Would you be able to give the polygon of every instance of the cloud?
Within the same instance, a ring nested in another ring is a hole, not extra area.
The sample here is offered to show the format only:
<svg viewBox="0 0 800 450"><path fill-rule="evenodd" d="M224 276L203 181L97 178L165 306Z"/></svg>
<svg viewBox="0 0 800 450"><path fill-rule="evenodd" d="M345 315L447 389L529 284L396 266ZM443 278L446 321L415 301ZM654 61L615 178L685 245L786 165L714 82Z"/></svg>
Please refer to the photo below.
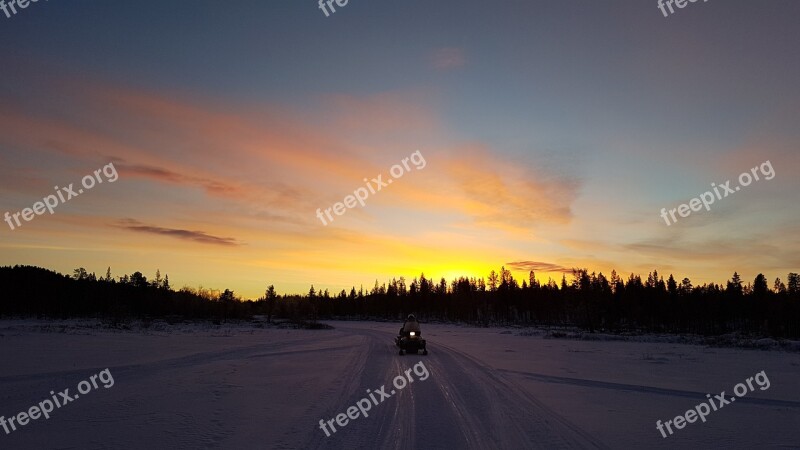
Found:
<svg viewBox="0 0 800 450"><path fill-rule="evenodd" d="M578 183L533 162L500 156L503 151L476 143L447 143L449 132L438 111L436 91L411 89L362 95L335 93L321 96L318 108L294 110L281 105L226 103L196 95L178 96L102 82L88 84L68 79L58 113L36 108L16 109L0 103L0 138L0 144L8 144L26 157L44 152L66 161L76 160L74 171L85 165L113 160L122 177L137 182L134 187L164 193L146 204L136 199L121 204L112 217L137 217L149 223L158 223L157 214L180 213L182 218L212 224L220 235L238 236L252 244L277 242L275 233L291 226L319 226L313 211L337 201L363 184L361 179L383 173L413 151L420 148L431 166L370 200L370 208L358 208L336 226L359 227L388 220L381 209L389 207L403 216L426 221L435 215L438 226L507 232L530 236L531 229L543 224L563 225L570 221ZM236 245L236 241L215 239L207 234L127 223L126 229L172 236L220 245ZM447 67L464 62L460 49L438 52ZM52 94L45 83L37 95ZM335 240L329 232L325 235L328 242ZM31 169L38 167L30 157Z"/></svg>
<svg viewBox="0 0 800 450"><path fill-rule="evenodd" d="M510 262L505 264L513 270L522 271L526 271L555 272L570 274L573 272L572 268L568 268L555 264L545 262L529 261L519 261L515 262Z"/></svg>
<svg viewBox="0 0 800 450"><path fill-rule="evenodd" d="M446 48L448 47L435 50L430 56L430 60L433 67L438 70L448 70L462 67L466 64L466 60L463 49L457 48Z"/></svg>
<svg viewBox="0 0 800 450"><path fill-rule="evenodd" d="M120 164L119 169L125 176L136 176L173 184L184 185L192 185L201 187L207 191L208 193L224 197L240 197L245 194L248 190L240 186L233 184L201 177L185 175L166 169L145 165L126 165Z"/></svg>
<svg viewBox="0 0 800 450"><path fill-rule="evenodd" d="M197 231L178 229L165 228L156 226L145 225L138 221L133 219L124 219L117 222L118 227L137 232L154 234L172 237L180 239L188 240L200 243L228 246L238 246L242 244L232 238L213 236L201 231Z"/></svg>
<svg viewBox="0 0 800 450"><path fill-rule="evenodd" d="M567 224L572 218L571 206L577 195L578 182L563 175L549 174L527 162L503 159L491 154L487 149L480 147L463 148L445 165L445 169L456 184L464 197L458 202L454 202L472 217L477 224L525 232L537 224L545 223L558 224Z"/></svg>

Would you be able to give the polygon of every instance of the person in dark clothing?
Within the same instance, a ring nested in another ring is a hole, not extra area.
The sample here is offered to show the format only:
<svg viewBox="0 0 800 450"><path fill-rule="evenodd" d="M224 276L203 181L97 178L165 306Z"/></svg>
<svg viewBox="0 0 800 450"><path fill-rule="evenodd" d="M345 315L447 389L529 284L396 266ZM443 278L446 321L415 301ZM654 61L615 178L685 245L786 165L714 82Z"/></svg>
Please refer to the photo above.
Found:
<svg viewBox="0 0 800 450"><path fill-rule="evenodd" d="M413 314L409 314L403 325L400 330L400 336L408 336L412 330L419 335L421 331L419 323L416 318Z"/></svg>
<svg viewBox="0 0 800 450"><path fill-rule="evenodd" d="M395 342L400 349L399 353L402 355L406 352L417 354L419 350L423 350L423 356L428 354L426 347L426 340L421 338L421 332L420 325L416 318L413 314L409 314L400 330L399 336L397 337Z"/></svg>

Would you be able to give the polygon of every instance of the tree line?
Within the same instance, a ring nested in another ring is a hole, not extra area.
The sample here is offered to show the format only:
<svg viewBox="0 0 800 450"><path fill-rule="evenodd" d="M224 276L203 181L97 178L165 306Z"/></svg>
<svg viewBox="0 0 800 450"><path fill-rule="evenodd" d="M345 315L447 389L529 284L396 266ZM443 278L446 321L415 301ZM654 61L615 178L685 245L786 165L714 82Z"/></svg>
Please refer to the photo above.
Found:
<svg viewBox="0 0 800 450"><path fill-rule="evenodd" d="M0 267L0 316L29 316L58 318L81 317L106 317L118 320L134 318L175 316L192 319L244 319L252 316L256 311L253 302L243 302L228 290L219 295L208 289L183 288L175 292L170 285L168 274L162 280L160 272L150 281L140 272L114 279L109 268L105 277L98 277L82 268L75 269L72 276L63 275L47 269L30 266Z"/></svg>
<svg viewBox="0 0 800 450"><path fill-rule="evenodd" d="M308 302L311 313L321 317L374 318L399 318L412 311L424 320L458 321L481 324L572 325L590 331L689 333L712 335L737 332L776 337L800 337L800 274L789 273L785 284L778 277L770 287L765 275L759 274L752 282L745 284L737 272L723 285L712 283L695 286L688 277L678 281L670 274L666 282L656 269L645 278L632 274L625 281L613 270L610 277L583 269L573 269L570 280L564 275L559 283L551 279L546 283L540 283L533 272L520 284L504 266L499 272L492 271L486 279L461 277L449 282L442 277L438 282L422 275L408 284L404 278L394 279L387 284L376 284L369 292L352 290L332 296L326 291L317 294L312 286L308 294L294 300Z"/></svg>
<svg viewBox="0 0 800 450"><path fill-rule="evenodd" d="M583 269L573 269L569 281L565 273L560 282L539 283L533 271L521 283L504 267L485 278L429 279L423 274L409 283L403 276L379 285L378 280L370 290L352 288L332 295L328 290L318 291L312 286L306 295L279 295L271 284L257 300L243 300L227 289L221 292L202 288L173 290L166 275L162 280L160 272L149 282L139 271L113 280L110 269L101 278L77 268L71 277L36 267L16 266L0 268L0 285L4 294L0 304L0 315L154 317L171 315L203 319L246 319L258 314L270 321L275 317L297 321L312 321L334 318L399 320L407 314L414 313L423 320L455 321L484 325L499 324L576 326L589 331L688 333L714 335L736 332L775 337L800 338L800 274L788 273L785 284L779 277L770 285L762 273L746 284L736 272L724 285L709 283L696 286L687 278L678 281L670 274L666 280L655 270L644 277L632 274L624 280L613 270L610 277Z"/></svg>

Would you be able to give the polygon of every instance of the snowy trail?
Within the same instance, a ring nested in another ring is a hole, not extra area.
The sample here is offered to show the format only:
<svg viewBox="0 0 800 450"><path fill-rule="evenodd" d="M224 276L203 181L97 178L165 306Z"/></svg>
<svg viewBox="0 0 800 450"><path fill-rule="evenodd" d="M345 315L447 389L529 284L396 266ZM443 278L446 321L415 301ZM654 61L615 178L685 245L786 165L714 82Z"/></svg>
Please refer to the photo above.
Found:
<svg viewBox="0 0 800 450"><path fill-rule="evenodd" d="M494 441L485 441L479 444L479 448L608 448L602 443L568 420L540 402L514 382L506 379L495 370L470 356L444 344L439 346L446 351L441 354L445 360L450 359L451 363L443 366L449 368L450 377L455 376L454 370L471 375L473 385L484 390L482 402L462 406L471 406L470 410L476 412L479 417L485 415L491 418L491 422L482 428L476 427L481 434L490 431ZM490 412L486 414L480 409L488 407ZM448 381L446 376L443 383Z"/></svg>
<svg viewBox="0 0 800 450"><path fill-rule="evenodd" d="M108 367L116 382L108 389L101 388L54 412L49 420L36 420L6 436L0 428L0 449L80 448L327 449L376 448L386 449L649 448L793 448L800 437L800 389L797 383L800 355L792 353L713 349L690 345L550 340L513 335L509 330L430 325L422 327L429 344L430 355L398 355L392 341L398 325L393 323L334 322L335 330L319 331L185 325L166 331L110 332L106 330L78 329L73 333L42 332L37 325L27 327L18 322L0 321L0 416L9 417L68 387L73 393L78 382ZM770 374L771 389L755 392L710 417L707 424L695 424L664 440L655 429L655 420L672 418L702 400L705 392L720 392L762 369ZM430 375L425 381L412 371L413 382L369 410L369 418L357 417L328 438L319 427L320 419L331 420L383 385L391 392L393 379L423 362Z"/></svg>
<svg viewBox="0 0 800 450"><path fill-rule="evenodd" d="M429 356L413 355L399 356L391 343L392 333L354 328L338 327L342 331L367 337L370 351L365 357L373 361L370 366L387 368L362 379L362 385L369 388L383 384L421 360L430 371L430 378L424 381L417 381L386 402L390 408L380 405L371 430L359 430L358 436L375 436L382 448L577 448L606 448L603 444L545 406L488 367L452 347L432 343ZM320 446L326 448L348 448L365 442L351 442L337 433ZM342 434L352 431L345 428Z"/></svg>
<svg viewBox="0 0 800 450"><path fill-rule="evenodd" d="M701 398L707 393L696 391L690 391L671 389L666 389L639 385L603 382L598 381L565 377L557 377L527 372L512 371L503 369L502 372L518 374L530 379L549 383L564 384L614 390L644 393L662 395L674 397L683 397L695 399ZM736 400L741 404L746 404L772 406L788 408L798 408L798 413L800 413L800 401L794 401L743 397Z"/></svg>

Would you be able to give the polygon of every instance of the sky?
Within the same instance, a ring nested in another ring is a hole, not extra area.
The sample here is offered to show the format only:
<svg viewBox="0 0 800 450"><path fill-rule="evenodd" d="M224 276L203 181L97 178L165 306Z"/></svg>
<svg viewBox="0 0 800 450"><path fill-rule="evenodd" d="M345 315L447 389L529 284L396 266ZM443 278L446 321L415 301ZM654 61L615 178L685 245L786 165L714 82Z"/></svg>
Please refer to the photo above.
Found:
<svg viewBox="0 0 800 450"><path fill-rule="evenodd" d="M763 272L770 281L800 269L800 210L797 206L800 135L800 3L793 0L696 2L665 17L655 1L349 1L326 16L316 1L113 1L63 0L32 3L8 17L0 11L0 210L0 265L31 264L70 274L78 266L103 276L109 266L115 278L139 270L151 279L158 269L176 287L229 288L245 298L258 298L271 283L280 293L305 293L311 285L335 293L397 278L483 276L504 266L524 280L532 269L543 283L579 268L623 276L659 271L697 284L726 281L736 270L746 282ZM730 180L733 189L744 171L760 178L727 196L711 193L714 203L694 211L677 208ZM58 190L64 197L52 212L21 214ZM333 206L369 185L376 191L352 208ZM86 175L95 185L70 199L63 187L81 188ZM396 164L404 174L387 183Z"/></svg>

